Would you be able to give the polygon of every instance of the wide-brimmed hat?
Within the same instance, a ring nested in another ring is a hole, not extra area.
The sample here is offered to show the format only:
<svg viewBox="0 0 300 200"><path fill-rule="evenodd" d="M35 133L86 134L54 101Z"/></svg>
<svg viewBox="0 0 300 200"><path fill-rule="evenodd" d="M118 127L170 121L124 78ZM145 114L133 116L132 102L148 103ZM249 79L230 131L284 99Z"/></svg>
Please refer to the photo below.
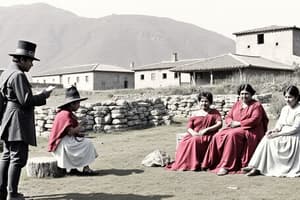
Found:
<svg viewBox="0 0 300 200"><path fill-rule="evenodd" d="M30 58L34 60L40 61L40 59L36 58L35 59L35 54L36 44L33 43L28 41L19 40L18 43L17 48L14 53L11 53L7 55L14 56L22 56Z"/></svg>
<svg viewBox="0 0 300 200"><path fill-rule="evenodd" d="M78 101L83 101L89 99L87 98L81 98L79 93L76 87L74 86L70 86L72 87L67 88L65 92L65 102L61 105L58 106L58 108L64 107L65 106L71 103Z"/></svg>

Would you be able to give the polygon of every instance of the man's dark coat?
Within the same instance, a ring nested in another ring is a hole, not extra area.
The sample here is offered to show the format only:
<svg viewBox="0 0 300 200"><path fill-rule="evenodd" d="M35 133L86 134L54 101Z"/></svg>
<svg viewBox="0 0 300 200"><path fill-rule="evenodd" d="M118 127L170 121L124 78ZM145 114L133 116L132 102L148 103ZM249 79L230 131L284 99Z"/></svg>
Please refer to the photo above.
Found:
<svg viewBox="0 0 300 200"><path fill-rule="evenodd" d="M33 95L31 87L32 87L23 71L20 70L16 63L12 63L6 71L4 71L0 78L0 83L8 79L7 84L7 93L8 101L7 106L2 119L1 127L0 132L0 136L1 140L10 141L23 141L30 145L36 146L36 136L34 114L34 107L44 105L46 104L46 96L42 94Z"/></svg>

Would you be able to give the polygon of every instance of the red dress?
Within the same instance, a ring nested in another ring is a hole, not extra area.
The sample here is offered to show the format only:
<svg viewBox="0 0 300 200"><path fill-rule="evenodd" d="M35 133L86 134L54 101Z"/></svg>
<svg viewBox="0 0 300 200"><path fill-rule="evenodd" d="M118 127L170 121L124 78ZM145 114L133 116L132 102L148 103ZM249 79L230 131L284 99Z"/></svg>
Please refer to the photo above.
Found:
<svg viewBox="0 0 300 200"><path fill-rule="evenodd" d="M242 102L240 101L236 102L231 109L225 119L226 125L230 124L231 121L239 121L242 126L234 128L227 127L215 134L208 148L207 152L205 156L202 164L202 168L210 169L213 172L218 172L220 168L224 168L232 173L236 173L240 172L241 168L246 167L259 142L262 138L266 132L268 123L268 119L262 105L258 102L253 99L249 106L242 108Z"/></svg>
<svg viewBox="0 0 300 200"><path fill-rule="evenodd" d="M193 136L190 134L186 135L181 141L178 146L175 157L175 162L167 166L166 165L166 169L175 170L200 170L202 161L205 154L208 146L215 132L211 132L209 135L197 136ZM218 121L222 121L220 113L216 110L212 108L206 116L194 116L189 119L187 127L192 129L197 132L202 129L212 126Z"/></svg>

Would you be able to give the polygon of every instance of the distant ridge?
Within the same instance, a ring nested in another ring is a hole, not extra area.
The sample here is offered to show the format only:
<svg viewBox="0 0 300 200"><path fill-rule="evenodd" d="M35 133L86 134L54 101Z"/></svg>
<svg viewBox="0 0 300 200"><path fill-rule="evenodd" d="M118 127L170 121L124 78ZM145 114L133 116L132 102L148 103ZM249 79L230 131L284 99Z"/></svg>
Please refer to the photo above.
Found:
<svg viewBox="0 0 300 200"><path fill-rule="evenodd" d="M38 71L46 69L50 67L53 68L90 63L98 63L109 64L129 68L131 61L138 65L144 65L165 60L170 60L173 52L177 52L179 59L199 58L219 55L225 53L234 52L235 46L234 41L222 35L199 27L188 23L180 22L167 18L138 15L112 15L100 18L84 18L67 11L50 6L46 4L38 3L39 4L23 5L8 7L0 7L0 67L6 67L10 60L8 53L14 51L18 39L23 39L32 41L38 44L36 55L42 62L35 62L35 67L33 71Z"/></svg>

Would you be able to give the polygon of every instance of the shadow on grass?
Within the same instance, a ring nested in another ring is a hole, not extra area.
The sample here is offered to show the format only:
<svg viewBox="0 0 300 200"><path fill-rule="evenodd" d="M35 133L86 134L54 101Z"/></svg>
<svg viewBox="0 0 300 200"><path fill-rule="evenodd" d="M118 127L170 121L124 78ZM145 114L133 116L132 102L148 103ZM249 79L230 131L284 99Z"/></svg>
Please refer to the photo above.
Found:
<svg viewBox="0 0 300 200"><path fill-rule="evenodd" d="M99 174L99 176L113 175L120 176L125 176L135 174L139 174L144 172L144 170L136 169L107 169L105 170L97 170L97 171Z"/></svg>
<svg viewBox="0 0 300 200"><path fill-rule="evenodd" d="M107 169L103 170L94 170L95 173L93 174L85 174L77 170L72 171L64 175L69 176L104 176L108 175L125 176L135 174L139 174L144 172L144 170L134 169ZM63 176L57 176L57 178L61 177L65 177Z"/></svg>
<svg viewBox="0 0 300 200"><path fill-rule="evenodd" d="M62 200L160 200L164 198L169 198L174 196L170 195L151 195L147 196L132 194L119 194L99 193L91 193L87 194L77 193L65 193L67 194L62 194L42 195L32 196L28 198L34 200L47 200L45 199L53 200L57 199Z"/></svg>

